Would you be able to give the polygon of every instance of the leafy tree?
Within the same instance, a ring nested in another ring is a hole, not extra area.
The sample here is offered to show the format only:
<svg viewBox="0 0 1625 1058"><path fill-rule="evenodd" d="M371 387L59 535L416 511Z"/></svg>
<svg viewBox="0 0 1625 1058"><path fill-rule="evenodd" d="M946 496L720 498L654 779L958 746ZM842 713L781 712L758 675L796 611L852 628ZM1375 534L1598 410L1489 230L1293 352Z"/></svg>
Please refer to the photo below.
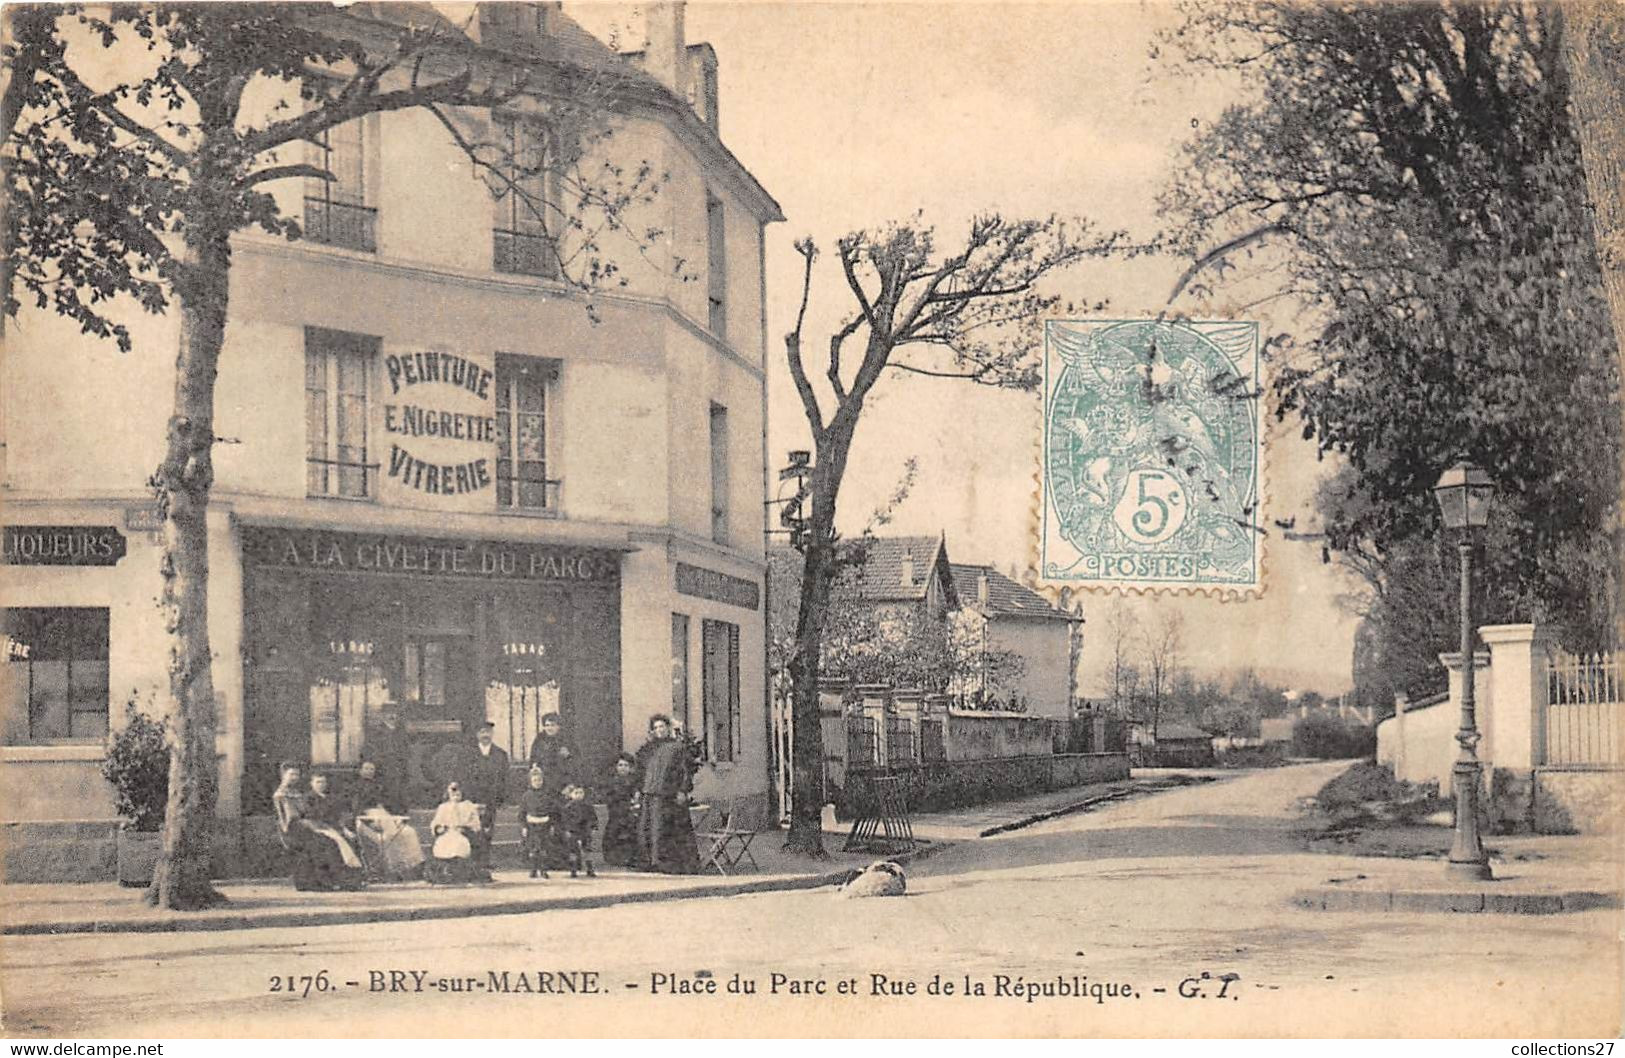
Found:
<svg viewBox="0 0 1625 1058"><path fill-rule="evenodd" d="M1484 622L1517 617L1560 621L1582 643L1606 636L1616 601L1620 424L1616 343L1601 280L1562 55L1562 20L1551 7L1515 3L1301 4L1261 1L1188 7L1186 21L1167 40L1198 64L1238 73L1252 92L1193 138L1163 201L1174 222L1169 241L1196 259L1190 290L1211 292L1206 275L1261 284L1303 300L1309 321L1300 334L1273 338L1275 413L1301 419L1306 437L1353 469L1335 503L1322 506L1329 549L1357 566L1370 564L1390 595L1410 590L1419 543L1439 535L1438 515L1429 490L1445 467L1464 454L1486 468L1502 490L1485 572Z"/></svg>
<svg viewBox="0 0 1625 1058"><path fill-rule="evenodd" d="M810 238L796 243L804 262L803 289L795 324L785 339L788 364L813 440L815 463L808 481L807 539L793 650L788 666L793 697L793 812L786 847L823 858L817 791L823 756L817 694L825 619L837 573L837 503L858 426L872 391L888 370L1027 390L1037 385L1037 328L1043 315L1060 305L1060 298L1038 288L1043 278L1080 260L1110 252L1114 240L1096 235L1088 224L1051 219L1014 221L990 214L973 219L962 243L939 249L935 231L917 221L850 233L836 243L836 256L853 303L852 311L830 337L822 365L822 396L809 374L803 332L818 249ZM856 364L842 358L848 340L862 343Z"/></svg>
<svg viewBox="0 0 1625 1058"><path fill-rule="evenodd" d="M11 76L5 92L7 236L14 267L7 276L6 311L16 312L19 292L129 349L113 298L130 294L145 310L179 313L180 343L165 456L151 479L163 519L162 608L170 636L171 766L161 854L149 898L163 907L196 909L222 900L208 880L208 837L217 791L214 700L207 612L207 508L213 477L214 393L231 293L232 235L251 228L296 239L299 223L281 214L269 189L280 181L335 178L304 159L305 147L339 126L373 114L419 108L434 115L495 189L519 195L544 222L566 279L583 289L621 280L598 246L599 232L622 231L638 247L659 233L631 232L622 221L631 207L652 197L659 181L646 165L629 171L591 162L623 87L612 73L581 71L538 42L482 47L429 10L418 6L223 3L26 9L13 18L4 56ZM540 160L514 156L481 138L469 115L520 101L547 141ZM564 188L573 204L568 216L528 194L531 177L545 173ZM265 88L282 101L260 106ZM109 70L125 79L104 84Z"/></svg>

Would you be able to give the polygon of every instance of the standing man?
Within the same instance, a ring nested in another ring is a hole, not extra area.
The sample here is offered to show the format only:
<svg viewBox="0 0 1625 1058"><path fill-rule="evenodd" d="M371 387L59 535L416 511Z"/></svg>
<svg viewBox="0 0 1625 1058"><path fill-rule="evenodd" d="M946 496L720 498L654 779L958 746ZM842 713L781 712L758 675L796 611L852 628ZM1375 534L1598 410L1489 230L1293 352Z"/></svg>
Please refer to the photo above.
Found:
<svg viewBox="0 0 1625 1058"><path fill-rule="evenodd" d="M461 769L464 795L479 806L480 834L474 850L475 863L484 871L489 871L490 849L497 810L504 804L509 778L509 755L502 749L494 745L494 723L484 722L477 727L476 743L466 758Z"/></svg>
<svg viewBox="0 0 1625 1058"><path fill-rule="evenodd" d="M384 803L393 811L404 810L409 803L408 747L406 733L401 724L398 706L393 702L386 702L379 716L377 725L369 725L366 731L363 757L376 765L379 780L383 787Z"/></svg>

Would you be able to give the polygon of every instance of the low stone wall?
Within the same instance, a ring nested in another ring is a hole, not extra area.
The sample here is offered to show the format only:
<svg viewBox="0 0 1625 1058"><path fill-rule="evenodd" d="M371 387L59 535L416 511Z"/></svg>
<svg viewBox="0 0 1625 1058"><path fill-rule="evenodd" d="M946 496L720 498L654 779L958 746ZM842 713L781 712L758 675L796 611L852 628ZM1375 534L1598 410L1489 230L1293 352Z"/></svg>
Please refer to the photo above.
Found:
<svg viewBox="0 0 1625 1058"><path fill-rule="evenodd" d="M3 852L3 881L10 883L59 882L106 882L116 878L116 833L119 821L115 819L96 820L0 822L0 848Z"/></svg>
<svg viewBox="0 0 1625 1058"><path fill-rule="evenodd" d="M933 762L917 767L898 770L892 774L904 779L909 811L916 813L987 803L1039 792L1129 778L1129 763L1126 753L1043 755L978 760ZM869 773L853 772L837 803L839 819L850 819L873 806L873 795L868 783Z"/></svg>
<svg viewBox="0 0 1625 1058"><path fill-rule="evenodd" d="M1575 768L1543 767L1535 769L1532 812L1534 827L1539 833L1611 833L1619 828L1621 812L1625 810L1625 769L1609 768Z"/></svg>

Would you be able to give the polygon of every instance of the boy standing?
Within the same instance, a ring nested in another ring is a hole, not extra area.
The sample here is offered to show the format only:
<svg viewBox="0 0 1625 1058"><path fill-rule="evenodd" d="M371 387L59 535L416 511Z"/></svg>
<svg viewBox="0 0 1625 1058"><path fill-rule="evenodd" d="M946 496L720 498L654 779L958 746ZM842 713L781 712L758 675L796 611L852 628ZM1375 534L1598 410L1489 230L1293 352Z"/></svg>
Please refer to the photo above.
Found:
<svg viewBox="0 0 1625 1058"><path fill-rule="evenodd" d="M529 774L529 788L522 796L519 809L523 853L530 867L530 878L547 878L547 861L549 857L549 847L554 841L556 801L544 788L544 773L541 767L533 766Z"/></svg>
<svg viewBox="0 0 1625 1058"><path fill-rule="evenodd" d="M578 876L578 870L583 870L588 877L596 877L590 854L592 835L597 826L597 817L593 808L586 800L586 789L579 784L571 783L564 787L565 801L558 810L558 831L571 867L570 875L573 879Z"/></svg>

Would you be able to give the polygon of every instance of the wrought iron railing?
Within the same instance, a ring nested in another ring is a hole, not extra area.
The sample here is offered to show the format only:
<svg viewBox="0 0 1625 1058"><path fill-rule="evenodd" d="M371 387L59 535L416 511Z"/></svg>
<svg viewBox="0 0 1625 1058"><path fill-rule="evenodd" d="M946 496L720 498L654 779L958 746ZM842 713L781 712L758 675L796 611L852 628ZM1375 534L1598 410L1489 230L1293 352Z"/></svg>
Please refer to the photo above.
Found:
<svg viewBox="0 0 1625 1058"><path fill-rule="evenodd" d="M1620 763L1620 712L1625 706L1621 699L1621 659L1619 654L1574 655L1559 653L1548 659L1544 742L1546 763L1552 765L1615 765Z"/></svg>
<svg viewBox="0 0 1625 1058"><path fill-rule="evenodd" d="M368 206L306 196L304 236L309 241L368 252L376 252L376 209Z"/></svg>
<svg viewBox="0 0 1625 1058"><path fill-rule="evenodd" d="M886 749L887 763L892 767L917 765L921 756L917 742L917 725L914 719L891 717L887 721L887 736Z"/></svg>
<svg viewBox="0 0 1625 1058"><path fill-rule="evenodd" d="M556 249L551 240L542 235L493 228L493 260L495 271L552 278L560 275L560 269Z"/></svg>
<svg viewBox="0 0 1625 1058"><path fill-rule="evenodd" d="M847 749L846 760L848 768L877 768L881 766L878 722L872 717L853 716L846 718Z"/></svg>
<svg viewBox="0 0 1625 1058"><path fill-rule="evenodd" d="M561 513L561 501L562 479L531 480L518 476L498 474L498 505L501 510L536 514L546 517L559 517Z"/></svg>
<svg viewBox="0 0 1625 1058"><path fill-rule="evenodd" d="M375 474L381 468L379 463L334 460L309 457L307 461L307 495L349 499L372 499L376 493Z"/></svg>

